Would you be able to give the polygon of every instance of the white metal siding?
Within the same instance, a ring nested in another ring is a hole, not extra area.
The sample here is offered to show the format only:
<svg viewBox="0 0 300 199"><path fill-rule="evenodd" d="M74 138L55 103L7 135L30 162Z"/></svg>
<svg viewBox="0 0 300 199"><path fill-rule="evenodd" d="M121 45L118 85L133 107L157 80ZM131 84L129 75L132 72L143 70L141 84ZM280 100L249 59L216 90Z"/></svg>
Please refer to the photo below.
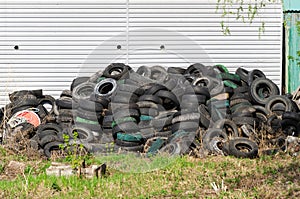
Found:
<svg viewBox="0 0 300 199"><path fill-rule="evenodd" d="M231 36L224 36L220 28L221 14L216 12L216 0L201 0L196 1L188 0L170 0L161 2L154 0L116 0L110 1L84 0L57 0L49 2L41 0L33 0L17 1L9 0L0 2L0 105L6 104L8 93L19 89L34 89L43 88L45 93L53 95L57 97L63 89L69 88L70 83L78 74L82 76L102 68L112 61L126 62L135 67L145 64L160 64L164 66L187 66L193 62L203 62L209 64L224 63L232 72L239 66L243 66L249 69L258 68L266 72L267 76L280 85L281 75L281 5L267 6L259 18L255 19L251 26L238 22L233 18L225 19L230 23ZM258 28L261 21L266 22L265 34L258 38ZM14 49L15 45L19 45L19 50ZM117 45L122 45L121 49L117 50ZM159 49L161 45L165 46L164 50Z"/></svg>

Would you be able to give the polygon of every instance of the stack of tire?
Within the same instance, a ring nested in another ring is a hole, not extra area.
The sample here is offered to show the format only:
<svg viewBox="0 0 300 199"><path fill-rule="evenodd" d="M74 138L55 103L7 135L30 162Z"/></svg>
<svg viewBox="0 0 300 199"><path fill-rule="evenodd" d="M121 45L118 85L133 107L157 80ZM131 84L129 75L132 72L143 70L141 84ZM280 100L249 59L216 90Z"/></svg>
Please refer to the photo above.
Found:
<svg viewBox="0 0 300 199"><path fill-rule="evenodd" d="M31 140L32 143L35 142L37 143L36 149L40 151L41 154L45 154L46 157L50 158L52 154L51 155L52 151L56 151L61 149L61 145L64 145L63 132L63 128L59 125L55 123L49 123L45 124L42 124L38 127L35 135Z"/></svg>
<svg viewBox="0 0 300 199"><path fill-rule="evenodd" d="M160 66L149 67L145 66L139 67L136 72L127 65L120 63L113 63L106 67L104 71L99 71L90 77L79 77L74 79L69 90L65 90L56 101L50 96L44 96L40 90L32 91L23 91L12 93L10 97L12 102L5 107L10 118L20 110L36 108L38 116L47 124L40 125L33 139L49 158L52 150L56 150L63 142L63 135L68 135L70 139L84 145L89 152L106 152L108 143L114 142L114 147L109 151L125 151L146 153L150 155L158 153L167 153L173 155L179 155L186 154L200 146L210 154L225 155L253 158L258 155L258 148L262 140L269 140L271 145L282 150L282 141L288 136L300 136L299 107L291 100L292 95L279 95L279 88L259 70L249 71L243 68L238 68L234 73L230 73L224 65L206 66L198 63L193 64L186 69L179 67L170 67L166 69ZM50 115L56 115L56 121L43 119ZM53 104L51 111L45 108L45 104Z"/></svg>
<svg viewBox="0 0 300 199"><path fill-rule="evenodd" d="M22 129L25 131L30 125L31 132L26 132L30 134L28 136L22 135L25 137L30 138L34 133L34 129L42 123L49 121L52 119L54 104L55 99L49 95L43 95L42 90L22 90L20 91L15 91L9 95L10 103L5 106L2 110L2 115L3 113L1 124L3 128L7 130L5 136L9 136Z"/></svg>
<svg viewBox="0 0 300 199"><path fill-rule="evenodd" d="M288 136L292 136L299 137L300 133L300 113L294 112L286 112L282 114L282 119L281 124L283 133Z"/></svg>
<svg viewBox="0 0 300 199"><path fill-rule="evenodd" d="M56 99L54 107L54 112L56 116L56 122L62 125L67 127L73 124L73 109L72 96L72 91L70 90L63 90L61 94L59 99Z"/></svg>
<svg viewBox="0 0 300 199"><path fill-rule="evenodd" d="M123 150L128 151L136 151L143 152L143 139L139 132L139 128L138 124L140 121L140 116L141 116L138 105L136 103L140 94L144 93L138 86L131 84L124 83L120 83L115 94L112 98L111 103L111 110L113 115L112 132L117 147Z"/></svg>

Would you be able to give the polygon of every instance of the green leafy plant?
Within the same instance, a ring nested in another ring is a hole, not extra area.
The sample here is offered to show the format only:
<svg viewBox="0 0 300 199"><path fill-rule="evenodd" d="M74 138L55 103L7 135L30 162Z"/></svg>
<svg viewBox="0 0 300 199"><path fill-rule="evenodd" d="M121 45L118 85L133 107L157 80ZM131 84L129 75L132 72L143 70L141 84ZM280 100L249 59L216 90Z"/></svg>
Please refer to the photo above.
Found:
<svg viewBox="0 0 300 199"><path fill-rule="evenodd" d="M72 168L77 168L81 167L83 163L88 157L88 155L83 145L84 144L78 144L78 133L79 132L75 131L71 133L73 133L73 137L72 142L69 135L63 134L64 144L60 145L60 147L66 154L65 159L66 161L71 163Z"/></svg>
<svg viewBox="0 0 300 199"><path fill-rule="evenodd" d="M221 11L222 15L221 14L222 20L220 24L223 34L225 35L229 35L231 34L230 29L230 25L228 21L226 23L226 19L233 18L244 23L247 23L252 24L253 20L259 15L259 11L266 7L267 4L277 4L278 2L282 2L285 0L257 0L253 1L245 0L218 0L217 3L216 12ZM297 51L297 57L291 56L290 55L286 58L291 61L296 61L298 66L300 66L300 51ZM261 21L260 23L261 23L258 29L259 35L260 36L262 35L261 34L265 32L265 21ZM298 34L300 37L300 23L298 20L297 25ZM287 21L292 19L286 18L283 22L286 27L287 25ZM239 5L236 7L232 6L234 5Z"/></svg>
<svg viewBox="0 0 300 199"><path fill-rule="evenodd" d="M216 12L221 11L222 15L221 27L224 34L225 35L229 35L231 34L229 26L230 26L228 22L226 22L226 19L233 18L240 22L252 24L253 20L258 16L260 10L266 7L266 4L274 3L274 4L278 2L278 0L257 0L253 1L239 0L218 0L217 3ZM259 34L264 33L265 29L265 23L266 22L262 21L259 27ZM238 5L235 8L234 5Z"/></svg>

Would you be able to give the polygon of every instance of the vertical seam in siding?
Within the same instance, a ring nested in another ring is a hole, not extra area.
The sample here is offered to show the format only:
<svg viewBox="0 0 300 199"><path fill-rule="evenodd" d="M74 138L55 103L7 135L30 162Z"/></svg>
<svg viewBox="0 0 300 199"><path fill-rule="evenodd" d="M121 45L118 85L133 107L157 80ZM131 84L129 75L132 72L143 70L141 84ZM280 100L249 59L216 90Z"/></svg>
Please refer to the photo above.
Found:
<svg viewBox="0 0 300 199"><path fill-rule="evenodd" d="M280 59L281 57L280 62L280 78L279 76L280 81L279 83L280 93L282 92L283 86L282 88L283 84L282 80L286 78L282 78L284 77L282 76L286 74L283 74L283 67L286 67L284 66L283 65L283 52L282 54L283 50L283 23L282 25L283 19L283 10L281 7L281 16L280 14L281 18L280 16L281 23L280 34L281 35L280 38L280 44L281 42L280 49Z"/></svg>
<svg viewBox="0 0 300 199"><path fill-rule="evenodd" d="M129 0L126 0L126 63L128 66L129 62Z"/></svg>

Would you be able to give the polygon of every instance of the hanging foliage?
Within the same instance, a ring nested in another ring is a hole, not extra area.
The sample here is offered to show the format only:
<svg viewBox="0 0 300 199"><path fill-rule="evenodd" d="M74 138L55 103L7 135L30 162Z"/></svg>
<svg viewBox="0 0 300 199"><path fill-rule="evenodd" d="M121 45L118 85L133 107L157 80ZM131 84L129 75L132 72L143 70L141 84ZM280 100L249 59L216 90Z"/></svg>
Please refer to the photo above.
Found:
<svg viewBox="0 0 300 199"><path fill-rule="evenodd" d="M226 23L226 19L230 18L234 18L238 21L245 23L247 23L252 24L253 20L258 16L260 10L261 10L266 7L267 4L276 4L282 0L218 0L217 2L217 6L216 11L221 11L222 15L222 19L221 24L222 30L225 35L229 35L230 33L230 26L228 20ZM265 22L261 20L260 24L261 23L258 30L260 34L264 32L265 30Z"/></svg>

